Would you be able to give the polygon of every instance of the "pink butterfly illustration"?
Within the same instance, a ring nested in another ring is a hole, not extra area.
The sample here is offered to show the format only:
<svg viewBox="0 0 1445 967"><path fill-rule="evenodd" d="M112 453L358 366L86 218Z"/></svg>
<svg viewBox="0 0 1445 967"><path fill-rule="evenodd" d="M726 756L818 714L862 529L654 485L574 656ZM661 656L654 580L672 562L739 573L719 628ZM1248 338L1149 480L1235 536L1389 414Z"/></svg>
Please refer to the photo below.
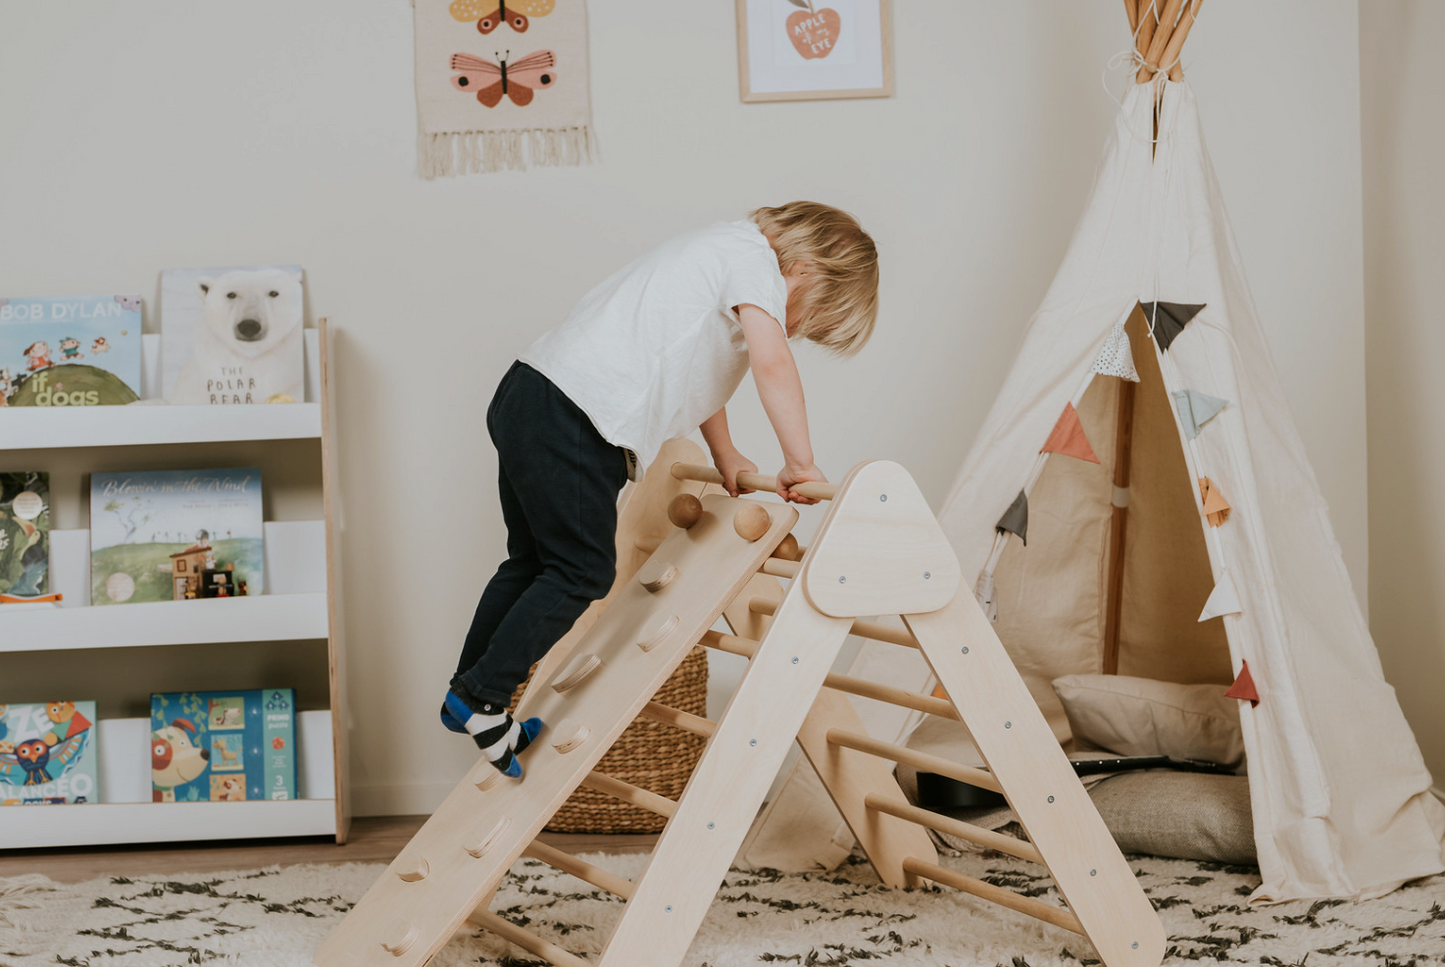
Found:
<svg viewBox="0 0 1445 967"><path fill-rule="evenodd" d="M510 64L506 58L499 57L500 64L473 55L461 53L454 54L451 59L451 69L458 72L452 79L453 85L462 92L475 92L478 101L489 108L497 105L506 94L517 106L525 106L531 103L536 89L552 86L557 80L555 55L550 49L533 52Z"/></svg>

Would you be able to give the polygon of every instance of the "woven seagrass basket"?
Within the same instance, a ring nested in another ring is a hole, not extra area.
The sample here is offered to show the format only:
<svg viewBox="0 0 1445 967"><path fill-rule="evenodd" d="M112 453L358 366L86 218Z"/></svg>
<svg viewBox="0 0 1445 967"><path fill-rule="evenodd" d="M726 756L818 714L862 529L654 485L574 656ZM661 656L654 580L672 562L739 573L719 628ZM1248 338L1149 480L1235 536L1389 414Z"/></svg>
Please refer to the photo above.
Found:
<svg viewBox="0 0 1445 967"><path fill-rule="evenodd" d="M637 718L597 764L596 771L674 800L679 797L701 755L706 738L668 725ZM667 818L621 801L595 790L579 787L546 825L547 831L567 833L649 833L662 831ZM653 697L655 702L700 716L705 716L708 674L706 649L695 647ZM527 686L525 681L514 697L513 708Z"/></svg>

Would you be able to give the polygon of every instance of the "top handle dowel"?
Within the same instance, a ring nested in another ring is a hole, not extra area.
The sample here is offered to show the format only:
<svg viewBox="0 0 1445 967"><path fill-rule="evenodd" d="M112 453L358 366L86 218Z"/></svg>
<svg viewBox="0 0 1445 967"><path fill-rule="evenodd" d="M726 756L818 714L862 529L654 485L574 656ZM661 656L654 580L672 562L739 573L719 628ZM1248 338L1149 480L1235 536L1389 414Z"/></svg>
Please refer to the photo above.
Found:
<svg viewBox="0 0 1445 967"><path fill-rule="evenodd" d="M671 472L674 477L685 480L691 480L722 485L724 481L722 474L713 467L678 462L672 465ZM839 488L836 484L816 482L803 482L790 487L791 492L810 499L831 500L836 496ZM777 482L775 477L741 471L737 476L738 486L760 491L776 492Z"/></svg>

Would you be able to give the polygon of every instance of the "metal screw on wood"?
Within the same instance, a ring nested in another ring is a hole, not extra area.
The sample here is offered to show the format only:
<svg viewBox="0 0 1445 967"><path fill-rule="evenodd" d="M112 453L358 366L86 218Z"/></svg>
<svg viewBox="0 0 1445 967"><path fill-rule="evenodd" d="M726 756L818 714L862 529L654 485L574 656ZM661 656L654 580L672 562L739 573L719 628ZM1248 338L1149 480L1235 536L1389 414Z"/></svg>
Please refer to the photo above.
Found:
<svg viewBox="0 0 1445 967"><path fill-rule="evenodd" d="M880 501L882 502L886 502L888 498L886 494L882 494L881 496L880 494Z"/></svg>
<svg viewBox="0 0 1445 967"><path fill-rule="evenodd" d="M1096 876L1097 874L1097 870L1095 869L1091 869L1090 872L1090 876Z"/></svg>
<svg viewBox="0 0 1445 967"><path fill-rule="evenodd" d="M756 747L755 746L757 745L757 741L754 737L754 739L750 739L750 746Z"/></svg>
<svg viewBox="0 0 1445 967"><path fill-rule="evenodd" d="M715 828L715 824L712 822L708 822L707 825L707 829L711 830Z"/></svg>
<svg viewBox="0 0 1445 967"><path fill-rule="evenodd" d="M965 655L969 653L969 646L962 646L961 653Z"/></svg>
<svg viewBox="0 0 1445 967"><path fill-rule="evenodd" d="M1011 729L1011 721L1006 721L1005 724L1005 728L1007 729Z"/></svg>
<svg viewBox="0 0 1445 967"><path fill-rule="evenodd" d="M1048 803L1052 803L1055 801L1055 797L1051 795L1047 797L1047 801Z"/></svg>
<svg viewBox="0 0 1445 967"><path fill-rule="evenodd" d="M838 581L841 585L842 584L846 583L846 576L839 576Z"/></svg>
<svg viewBox="0 0 1445 967"><path fill-rule="evenodd" d="M794 656L791 660L794 665L799 664L799 658Z"/></svg>
<svg viewBox="0 0 1445 967"><path fill-rule="evenodd" d="M925 580L927 580L931 579L931 572L924 572L923 576Z"/></svg>

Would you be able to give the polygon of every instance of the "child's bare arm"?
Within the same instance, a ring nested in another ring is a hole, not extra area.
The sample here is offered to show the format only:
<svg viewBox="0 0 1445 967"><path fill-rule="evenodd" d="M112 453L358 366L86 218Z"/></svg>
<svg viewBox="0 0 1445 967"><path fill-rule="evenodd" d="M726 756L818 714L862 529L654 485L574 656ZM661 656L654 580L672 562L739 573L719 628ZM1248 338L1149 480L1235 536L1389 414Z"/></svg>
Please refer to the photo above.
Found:
<svg viewBox="0 0 1445 967"><path fill-rule="evenodd" d="M807 481L826 481L825 477L815 465L810 440L802 384L785 334L779 323L759 307L749 304L738 305L739 320L748 346L750 363L760 399L782 447L785 465L778 475L778 492L784 499L801 503L817 503L791 491L792 485Z"/></svg>
<svg viewBox="0 0 1445 967"><path fill-rule="evenodd" d="M724 406L700 425L700 431L711 452L714 464L724 478L724 487L731 496L755 492L751 489L739 487L736 482L738 472L757 472L757 466L747 459L739 452L731 439Z"/></svg>

